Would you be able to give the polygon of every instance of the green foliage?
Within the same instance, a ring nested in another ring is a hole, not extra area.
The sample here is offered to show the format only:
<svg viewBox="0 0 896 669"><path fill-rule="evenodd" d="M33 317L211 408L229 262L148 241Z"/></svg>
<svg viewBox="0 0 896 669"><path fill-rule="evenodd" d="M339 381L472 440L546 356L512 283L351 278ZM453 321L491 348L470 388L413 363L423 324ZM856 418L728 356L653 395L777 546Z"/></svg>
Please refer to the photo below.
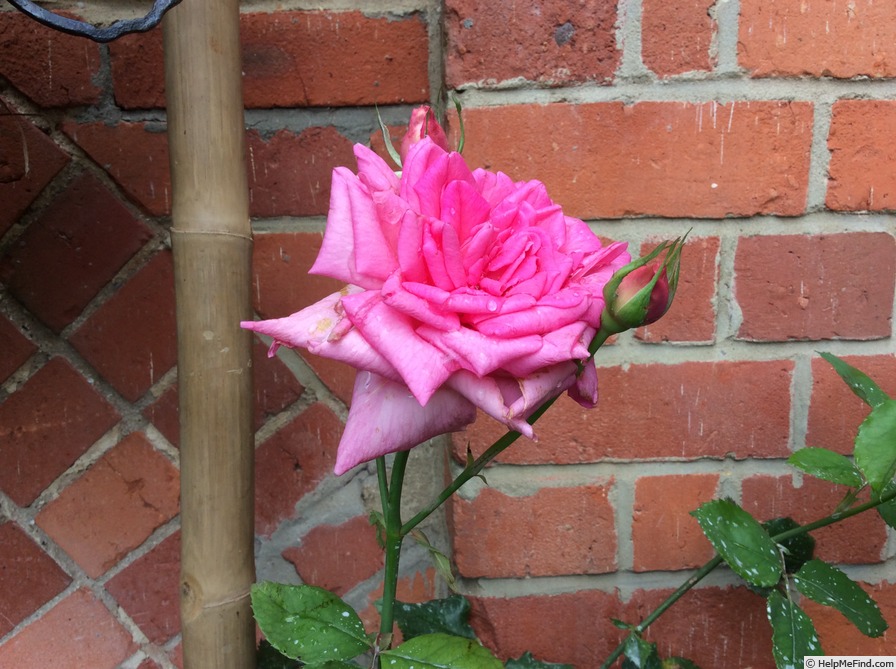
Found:
<svg viewBox="0 0 896 669"><path fill-rule="evenodd" d="M256 657L257 665L257 669L299 669L303 666L301 662L287 657L281 653L266 640L262 640L259 645Z"/></svg>
<svg viewBox="0 0 896 669"><path fill-rule="evenodd" d="M352 659L369 650L371 646L361 621L353 609L335 595L321 588L305 585L297 586L267 582L263 582L252 586L251 599L255 617L264 635L274 648L289 658L300 659L309 665Z"/></svg>
<svg viewBox="0 0 896 669"><path fill-rule="evenodd" d="M534 658L530 652L526 652L520 658L508 660L504 665L505 669L573 669L572 665L564 664L543 662Z"/></svg>
<svg viewBox="0 0 896 669"><path fill-rule="evenodd" d="M411 531L410 535L417 543L428 551L437 571L452 591L456 591L456 582L449 558L443 553L431 544L425 534L419 528Z"/></svg>
<svg viewBox="0 0 896 669"><path fill-rule="evenodd" d="M700 669L696 664L686 658L676 657L671 657L662 661L662 669Z"/></svg>
<svg viewBox="0 0 896 669"><path fill-rule="evenodd" d="M638 634L632 634L626 639L624 650L625 657L622 663L622 669L661 669L662 665L657 650L656 644L647 641Z"/></svg>
<svg viewBox="0 0 896 669"><path fill-rule="evenodd" d="M823 654L814 626L810 618L794 603L778 591L773 591L769 596L767 602L767 614L773 630L773 652L777 669L793 669L803 666L804 655L819 655Z"/></svg>
<svg viewBox="0 0 896 669"><path fill-rule="evenodd" d="M476 634L468 622L470 609L470 605L465 597L458 595L453 595L447 598L416 604L396 602L394 613L395 620L405 639L409 640L418 636L429 634L446 634L471 639L476 639Z"/></svg>
<svg viewBox="0 0 896 669"><path fill-rule="evenodd" d="M883 520L891 527L896 529L896 498L893 498L877 507L877 511ZM890 480L884 487L880 494L882 498L892 495L896 495L896 480Z"/></svg>
<svg viewBox="0 0 896 669"><path fill-rule="evenodd" d="M476 640L443 634L428 634L413 638L392 650L380 652L382 665L391 669L503 669L503 664Z"/></svg>
<svg viewBox="0 0 896 669"><path fill-rule="evenodd" d="M794 583L800 592L818 603L832 607L838 610L864 634L873 637L881 636L888 627L875 601L856 583L840 570L820 560L813 560L806 563L794 577Z"/></svg>
<svg viewBox="0 0 896 669"><path fill-rule="evenodd" d="M896 468L896 401L888 398L873 409L860 426L856 440L854 453L856 465L862 472L874 494L880 494L883 489L893 478Z"/></svg>
<svg viewBox="0 0 896 669"><path fill-rule="evenodd" d="M856 466L845 456L824 448L809 447L796 450L788 460L788 463L814 477L835 483L860 488L864 482L862 474Z"/></svg>
<svg viewBox="0 0 896 669"><path fill-rule="evenodd" d="M812 559L816 543L814 538L807 533L800 534L778 541L784 555L785 573L797 572L803 564ZM797 528L801 526L790 517L771 519L761 524L772 537Z"/></svg>
<svg viewBox="0 0 896 669"><path fill-rule="evenodd" d="M781 577L781 559L776 544L758 521L732 501L726 499L709 501L701 506L691 514L696 517L703 531L715 549L735 573L751 584L760 587L769 587L775 585Z"/></svg>
<svg viewBox="0 0 896 669"><path fill-rule="evenodd" d="M821 357L831 364L839 375L852 391L866 403L873 408L878 406L889 398L872 379L862 372L832 354L821 352Z"/></svg>

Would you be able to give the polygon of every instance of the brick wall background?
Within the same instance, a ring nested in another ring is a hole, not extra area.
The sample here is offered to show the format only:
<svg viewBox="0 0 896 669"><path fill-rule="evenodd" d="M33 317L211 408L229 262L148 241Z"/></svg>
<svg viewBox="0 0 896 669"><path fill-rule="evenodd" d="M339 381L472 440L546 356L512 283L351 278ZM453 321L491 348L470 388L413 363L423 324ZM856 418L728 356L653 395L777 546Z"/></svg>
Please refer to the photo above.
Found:
<svg viewBox="0 0 896 669"><path fill-rule="evenodd" d="M712 553L687 512L714 496L729 495L760 516L792 515L801 522L826 513L839 498L835 488L793 475L783 459L807 444L848 451L864 410L816 352L834 351L896 391L893 322L896 246L891 212L896 205L896 6L882 0L794 2L790 0L530 0L408 0L269 3L251 0L243 4L244 82L254 247L254 307L261 318L284 316L338 288L333 281L305 275L319 248L333 166L352 165L351 143L376 141L375 104L399 136L410 109L443 89L456 90L466 109L467 162L546 182L552 197L607 237L629 240L633 251L691 228L677 301L666 319L609 345L599 356L602 404L588 414L563 399L541 421L539 444L517 443L488 474L489 486L469 484L427 531L452 554L482 638L505 658L530 650L543 659L594 668L620 638L608 617L632 620L644 615ZM45 29L2 6L0 21L0 666L153 669L180 666L178 619L178 440L172 269L167 233L170 199L160 30L102 46ZM365 516L377 497L372 467L361 467L337 479L331 472L353 374L338 364L285 350L269 361L261 342L255 347L258 577L318 584L338 591L372 621L382 559ZM704 667L773 667L762 601L721 571L684 599L651 633L663 651L689 656ZM896 621L896 542L882 521L870 514L818 533L819 553L868 585L890 621ZM464 433L414 452L409 506L427 497L469 442L477 452L499 433L485 418ZM894 632L874 641L860 637L838 614L810 606L829 654L893 653ZM445 592L424 555L410 547L400 595L418 601Z"/></svg>

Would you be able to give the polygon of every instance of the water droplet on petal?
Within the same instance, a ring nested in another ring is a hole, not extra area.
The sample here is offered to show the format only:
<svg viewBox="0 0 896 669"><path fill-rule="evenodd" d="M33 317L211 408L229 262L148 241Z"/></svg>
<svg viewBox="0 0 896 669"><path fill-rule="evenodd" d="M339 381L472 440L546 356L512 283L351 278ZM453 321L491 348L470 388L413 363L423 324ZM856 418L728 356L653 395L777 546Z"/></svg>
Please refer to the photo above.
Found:
<svg viewBox="0 0 896 669"><path fill-rule="evenodd" d="M489 312L496 312L498 308L498 303L494 300L489 300L486 305Z"/></svg>

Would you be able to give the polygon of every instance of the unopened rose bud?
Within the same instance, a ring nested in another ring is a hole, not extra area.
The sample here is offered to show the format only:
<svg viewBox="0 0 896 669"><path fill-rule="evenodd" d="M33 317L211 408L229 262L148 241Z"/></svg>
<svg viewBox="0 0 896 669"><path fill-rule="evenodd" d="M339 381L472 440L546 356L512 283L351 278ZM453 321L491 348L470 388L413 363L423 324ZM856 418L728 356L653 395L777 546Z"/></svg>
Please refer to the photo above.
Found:
<svg viewBox="0 0 896 669"><path fill-rule="evenodd" d="M604 288L605 308L602 316L601 330L611 334L653 323L665 314L671 305L677 288L681 250L685 241L683 237L670 242L664 242L649 254L630 263L619 270Z"/></svg>
<svg viewBox="0 0 896 669"><path fill-rule="evenodd" d="M400 148L400 157L403 163L411 146L428 137L438 146L445 150L449 150L448 140L431 107L426 105L415 108L412 112L407 132L402 140Z"/></svg>

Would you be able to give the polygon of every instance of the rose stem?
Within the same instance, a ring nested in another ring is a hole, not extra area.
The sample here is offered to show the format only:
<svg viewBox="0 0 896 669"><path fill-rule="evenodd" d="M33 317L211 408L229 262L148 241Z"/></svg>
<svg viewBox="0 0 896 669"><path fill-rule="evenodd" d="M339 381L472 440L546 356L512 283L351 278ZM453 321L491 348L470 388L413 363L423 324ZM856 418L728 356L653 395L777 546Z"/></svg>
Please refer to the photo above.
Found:
<svg viewBox="0 0 896 669"><path fill-rule="evenodd" d="M378 475L382 471L380 478L380 491L388 494L382 501L385 525L385 560L384 581L381 614L380 637L386 640L386 649L390 646L393 627L394 605L396 594L401 545L405 534L402 532L401 509L400 502L405 471L410 451L403 451L395 454L392 467L390 486L385 485L385 463L381 466L378 459Z"/></svg>

